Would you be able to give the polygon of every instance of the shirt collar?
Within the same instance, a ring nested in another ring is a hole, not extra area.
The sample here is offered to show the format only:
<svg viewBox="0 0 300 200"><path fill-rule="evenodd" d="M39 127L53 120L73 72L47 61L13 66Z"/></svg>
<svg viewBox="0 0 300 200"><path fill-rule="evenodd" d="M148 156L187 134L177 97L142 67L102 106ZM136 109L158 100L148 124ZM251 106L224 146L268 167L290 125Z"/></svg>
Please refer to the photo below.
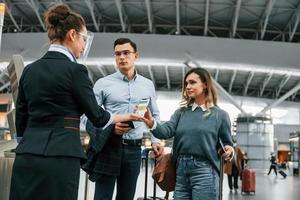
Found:
<svg viewBox="0 0 300 200"><path fill-rule="evenodd" d="M203 112L207 111L207 109L205 105L206 104L199 105L194 102L192 106L192 111L196 111L194 110L198 107L202 109L202 111L205 111Z"/></svg>
<svg viewBox="0 0 300 200"><path fill-rule="evenodd" d="M62 45L56 44L51 44L48 50L48 51L52 51L59 52L65 55L73 62L77 63L77 61L73 54L71 52L68 48Z"/></svg>
<svg viewBox="0 0 300 200"><path fill-rule="evenodd" d="M118 70L117 70L116 74L118 78L122 79L121 80L129 82L128 78ZM135 74L132 80L136 80L136 79L138 76L137 72L135 69Z"/></svg>

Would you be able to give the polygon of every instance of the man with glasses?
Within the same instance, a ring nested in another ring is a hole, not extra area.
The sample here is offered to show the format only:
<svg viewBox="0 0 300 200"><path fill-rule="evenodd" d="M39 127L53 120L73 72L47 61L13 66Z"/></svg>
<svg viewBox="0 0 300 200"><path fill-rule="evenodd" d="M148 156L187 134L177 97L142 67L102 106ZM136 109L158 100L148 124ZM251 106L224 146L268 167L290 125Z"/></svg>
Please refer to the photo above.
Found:
<svg viewBox="0 0 300 200"><path fill-rule="evenodd" d="M122 114L134 112L137 106L141 101L145 101L149 102L148 107L151 111L156 119L159 120L159 111L156 102L156 98L154 84L148 79L136 73L134 62L138 59L138 54L136 44L127 38L119 38L114 43L114 51L115 59L118 71L97 81L94 86L94 92L99 105L103 107L108 111L114 114ZM111 166L111 160L108 155L113 153L110 150L106 155L98 156L98 162L101 158L101 166L97 169L98 176L91 177L96 181L94 200L107 200L112 198L115 183L117 180L117 187L116 200L133 200L135 193L137 179L140 171L141 159L141 149L143 134L146 127L143 122L133 122L133 124L127 123L118 123L115 125L114 134L111 138L117 135L121 135L120 140L119 152L115 154L120 156L119 166L115 168L105 166ZM158 139L151 135L152 147L157 158L163 153L163 148L160 144ZM116 136L114 140L118 140Z"/></svg>

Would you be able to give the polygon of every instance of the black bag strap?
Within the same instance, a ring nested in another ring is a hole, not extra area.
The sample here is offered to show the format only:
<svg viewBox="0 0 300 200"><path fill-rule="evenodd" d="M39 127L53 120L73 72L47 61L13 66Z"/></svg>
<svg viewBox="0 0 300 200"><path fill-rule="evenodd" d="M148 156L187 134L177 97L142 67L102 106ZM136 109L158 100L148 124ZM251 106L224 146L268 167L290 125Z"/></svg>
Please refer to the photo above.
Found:
<svg viewBox="0 0 300 200"><path fill-rule="evenodd" d="M169 194L168 190L165 194L164 200L168 200L169 198Z"/></svg>

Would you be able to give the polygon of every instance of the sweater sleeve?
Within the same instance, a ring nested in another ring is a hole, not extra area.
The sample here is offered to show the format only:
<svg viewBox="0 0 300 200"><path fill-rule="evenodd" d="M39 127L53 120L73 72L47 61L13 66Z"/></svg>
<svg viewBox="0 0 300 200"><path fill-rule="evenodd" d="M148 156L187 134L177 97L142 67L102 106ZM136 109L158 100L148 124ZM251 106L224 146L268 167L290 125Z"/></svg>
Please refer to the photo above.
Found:
<svg viewBox="0 0 300 200"><path fill-rule="evenodd" d="M181 113L180 109L179 109L175 111L171 117L170 120L162 124L161 124L157 122L157 125L155 129L151 131L155 137L159 138L160 139L167 139L172 137L175 136L175 132L181 115Z"/></svg>

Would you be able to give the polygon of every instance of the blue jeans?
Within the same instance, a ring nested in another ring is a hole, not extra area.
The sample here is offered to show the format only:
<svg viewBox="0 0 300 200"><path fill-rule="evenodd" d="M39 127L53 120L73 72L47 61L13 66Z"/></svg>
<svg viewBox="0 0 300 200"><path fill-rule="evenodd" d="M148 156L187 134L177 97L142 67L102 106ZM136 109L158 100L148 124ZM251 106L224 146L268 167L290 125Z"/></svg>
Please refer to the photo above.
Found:
<svg viewBox="0 0 300 200"><path fill-rule="evenodd" d="M112 198L114 187L117 179L117 189L116 200L133 200L135 194L137 179L140 171L141 159L141 147L136 146L122 145L122 154L120 174L119 176L102 175L96 182L94 200L111 200Z"/></svg>
<svg viewBox="0 0 300 200"><path fill-rule="evenodd" d="M174 200L218 200L219 190L219 177L218 173L212 166L208 160L200 160L191 156L179 156L177 160L176 179L176 183L174 195Z"/></svg>

